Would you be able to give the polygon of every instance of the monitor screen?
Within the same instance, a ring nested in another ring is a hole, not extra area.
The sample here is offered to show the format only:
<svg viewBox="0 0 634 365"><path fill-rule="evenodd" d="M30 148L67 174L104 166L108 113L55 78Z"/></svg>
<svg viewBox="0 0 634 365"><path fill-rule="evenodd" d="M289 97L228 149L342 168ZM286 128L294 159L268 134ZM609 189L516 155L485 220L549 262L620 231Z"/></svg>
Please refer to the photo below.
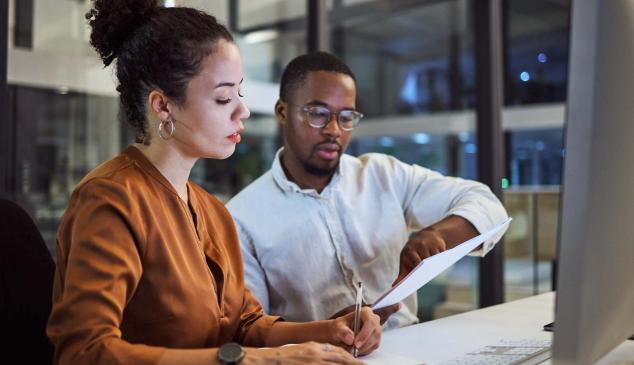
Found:
<svg viewBox="0 0 634 365"><path fill-rule="evenodd" d="M559 255L560 262L558 280L553 357L555 364L591 364L634 334L634 0L580 0L572 2L571 33L566 132Z"/></svg>

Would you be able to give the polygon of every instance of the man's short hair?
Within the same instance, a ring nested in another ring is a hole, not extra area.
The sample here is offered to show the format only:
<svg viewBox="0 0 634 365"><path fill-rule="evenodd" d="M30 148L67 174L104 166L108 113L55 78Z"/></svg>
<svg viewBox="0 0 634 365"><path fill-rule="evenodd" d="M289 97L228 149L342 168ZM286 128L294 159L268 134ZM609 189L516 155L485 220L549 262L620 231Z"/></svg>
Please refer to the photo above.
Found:
<svg viewBox="0 0 634 365"><path fill-rule="evenodd" d="M298 56L291 61L284 70L281 78L280 93L280 99L285 102L289 100L291 94L300 83L305 80L309 72L324 71L339 73L347 75L356 81L356 79L350 68L341 60L330 53L317 51Z"/></svg>

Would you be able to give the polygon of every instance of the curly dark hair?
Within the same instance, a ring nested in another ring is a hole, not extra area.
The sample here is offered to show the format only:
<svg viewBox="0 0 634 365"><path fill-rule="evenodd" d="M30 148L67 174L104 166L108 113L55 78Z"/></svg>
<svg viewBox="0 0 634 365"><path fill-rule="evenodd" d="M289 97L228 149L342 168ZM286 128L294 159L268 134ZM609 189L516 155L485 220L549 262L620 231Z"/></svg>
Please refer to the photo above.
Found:
<svg viewBox="0 0 634 365"><path fill-rule="evenodd" d="M214 47L219 40L234 41L229 31L212 16L196 9L183 7L166 8L159 4L157 0L93 0L93 7L85 16L92 29L90 42L99 54L106 68L116 59L116 73L121 104L120 117L131 125L136 133L136 142L149 144L148 124L146 116L146 100L150 90L159 89L180 106L186 101L186 88L189 81L201 72L203 59L214 51Z"/></svg>
<svg viewBox="0 0 634 365"><path fill-rule="evenodd" d="M280 86L280 99L285 102L289 100L291 94L295 89L306 77L309 72L324 71L339 73L349 76L356 81L355 75L349 67L341 60L335 56L326 52L318 51L301 55L291 60L284 70L282 74Z"/></svg>

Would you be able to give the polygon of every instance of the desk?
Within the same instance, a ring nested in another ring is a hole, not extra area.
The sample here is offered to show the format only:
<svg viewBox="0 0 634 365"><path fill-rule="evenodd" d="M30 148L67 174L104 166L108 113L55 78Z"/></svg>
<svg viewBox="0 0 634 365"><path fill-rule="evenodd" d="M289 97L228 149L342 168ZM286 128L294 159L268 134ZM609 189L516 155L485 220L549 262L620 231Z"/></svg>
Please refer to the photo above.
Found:
<svg viewBox="0 0 634 365"><path fill-rule="evenodd" d="M552 333L543 331L542 326L553 321L554 315L554 292L543 294L507 303L385 332L382 337L382 344L375 352L361 359L369 364L410 365L423 363L434 365L488 345L494 345L503 339L552 339ZM634 360L634 341L625 341L596 364L612 364L617 361ZM549 360L543 364L550 364Z"/></svg>

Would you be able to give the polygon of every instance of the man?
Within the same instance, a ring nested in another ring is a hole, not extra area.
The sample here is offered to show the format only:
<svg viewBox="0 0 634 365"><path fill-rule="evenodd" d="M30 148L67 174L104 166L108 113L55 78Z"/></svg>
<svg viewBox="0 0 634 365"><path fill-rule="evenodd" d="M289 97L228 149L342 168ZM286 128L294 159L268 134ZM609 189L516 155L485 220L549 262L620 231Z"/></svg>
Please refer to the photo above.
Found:
<svg viewBox="0 0 634 365"><path fill-rule="evenodd" d="M423 259L452 247L503 222L507 216L502 205L486 186L477 182L444 176L416 165L407 165L388 155L368 154L357 158L343 153L361 116L355 109L356 90L354 73L341 61L328 53L318 52L297 57L289 63L282 76L280 97L275 106L275 113L283 132L283 148L278 151L271 169L233 198L227 205L235 220L242 245L247 283L267 312L296 322L329 318L339 311L348 311L355 300L355 282L364 282L364 302L371 304ZM404 301L403 306L395 305L379 313L389 328L416 323L417 303L414 295ZM478 253L482 256L493 247L501 234L493 240L484 243Z"/></svg>

